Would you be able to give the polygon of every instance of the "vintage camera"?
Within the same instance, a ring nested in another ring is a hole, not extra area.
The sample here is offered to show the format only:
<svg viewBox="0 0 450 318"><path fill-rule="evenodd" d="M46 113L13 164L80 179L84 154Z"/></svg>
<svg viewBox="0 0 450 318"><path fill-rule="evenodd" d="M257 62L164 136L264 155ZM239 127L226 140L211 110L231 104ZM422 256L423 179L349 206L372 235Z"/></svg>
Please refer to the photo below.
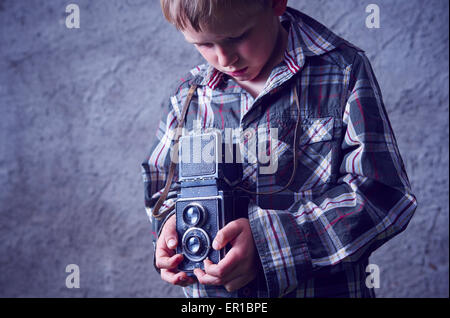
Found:
<svg viewBox="0 0 450 318"><path fill-rule="evenodd" d="M191 275L195 268L203 268L203 260L208 257L213 263L218 263L225 255L229 247L217 251L212 248L212 243L218 231L230 221L243 217L248 217L248 199L245 194L233 189L233 184L237 184L242 179L242 163L237 162L239 148L235 145L222 143L221 132L213 132L182 136L179 141L179 172L180 190L176 203L176 228L179 240L177 252L183 254L184 258L178 269Z"/></svg>

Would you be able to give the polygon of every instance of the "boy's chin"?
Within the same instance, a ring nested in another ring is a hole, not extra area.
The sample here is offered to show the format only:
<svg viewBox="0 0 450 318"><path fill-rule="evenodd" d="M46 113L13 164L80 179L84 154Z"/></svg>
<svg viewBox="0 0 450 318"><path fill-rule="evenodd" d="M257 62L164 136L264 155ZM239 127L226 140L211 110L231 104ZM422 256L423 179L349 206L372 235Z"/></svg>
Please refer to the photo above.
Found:
<svg viewBox="0 0 450 318"><path fill-rule="evenodd" d="M252 77L247 75L240 75L234 76L230 75L232 78L238 81L251 81L252 79Z"/></svg>
<svg viewBox="0 0 450 318"><path fill-rule="evenodd" d="M256 74L247 72L241 75L228 75L231 77L235 80L239 82L249 82L253 81L257 78L259 74Z"/></svg>
<svg viewBox="0 0 450 318"><path fill-rule="evenodd" d="M256 83L263 81L265 82L268 79L263 76L260 71L260 73L256 73L250 74L237 79L241 82Z"/></svg>

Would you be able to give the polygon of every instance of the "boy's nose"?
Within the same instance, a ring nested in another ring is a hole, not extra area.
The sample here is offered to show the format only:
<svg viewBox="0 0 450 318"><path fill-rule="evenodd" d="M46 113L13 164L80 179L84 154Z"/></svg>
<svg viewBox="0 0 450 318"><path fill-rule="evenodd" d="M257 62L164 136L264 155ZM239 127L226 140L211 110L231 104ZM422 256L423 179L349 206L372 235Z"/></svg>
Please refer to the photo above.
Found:
<svg viewBox="0 0 450 318"><path fill-rule="evenodd" d="M236 53L231 50L219 46L216 53L218 58L218 63L223 67L227 67L234 64L238 59L238 57Z"/></svg>

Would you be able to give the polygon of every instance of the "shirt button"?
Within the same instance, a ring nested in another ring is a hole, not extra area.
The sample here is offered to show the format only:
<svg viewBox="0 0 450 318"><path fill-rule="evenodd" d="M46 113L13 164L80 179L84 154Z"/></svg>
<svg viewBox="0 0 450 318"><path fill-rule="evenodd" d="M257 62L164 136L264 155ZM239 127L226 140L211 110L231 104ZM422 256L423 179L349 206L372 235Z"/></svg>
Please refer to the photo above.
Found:
<svg viewBox="0 0 450 318"><path fill-rule="evenodd" d="M254 134L253 129L247 129L244 133L244 138L245 140L249 140L253 138Z"/></svg>

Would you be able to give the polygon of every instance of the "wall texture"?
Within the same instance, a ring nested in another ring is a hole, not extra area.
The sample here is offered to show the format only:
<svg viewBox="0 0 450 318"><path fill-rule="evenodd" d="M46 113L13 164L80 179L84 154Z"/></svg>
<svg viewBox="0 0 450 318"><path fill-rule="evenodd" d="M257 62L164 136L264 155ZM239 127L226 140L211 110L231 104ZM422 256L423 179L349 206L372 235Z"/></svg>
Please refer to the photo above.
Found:
<svg viewBox="0 0 450 318"><path fill-rule="evenodd" d="M162 282L153 268L150 228L143 206L140 164L154 139L155 128L172 82L193 66L201 62L201 58L163 18L157 0L112 0L30 1L0 0L0 297L182 297L181 290ZM420 205L407 230L376 251L371 259L381 270L381 287L376 293L381 297L448 297L449 212L448 155L449 134L448 63L448 0L377 0L381 16L381 29L368 29L365 25L367 0L289 0L290 5L312 16L354 44L366 50L382 88L384 100L415 192ZM81 28L67 29L65 7L70 3L78 3L81 13ZM80 289L66 289L66 264L80 266Z"/></svg>

